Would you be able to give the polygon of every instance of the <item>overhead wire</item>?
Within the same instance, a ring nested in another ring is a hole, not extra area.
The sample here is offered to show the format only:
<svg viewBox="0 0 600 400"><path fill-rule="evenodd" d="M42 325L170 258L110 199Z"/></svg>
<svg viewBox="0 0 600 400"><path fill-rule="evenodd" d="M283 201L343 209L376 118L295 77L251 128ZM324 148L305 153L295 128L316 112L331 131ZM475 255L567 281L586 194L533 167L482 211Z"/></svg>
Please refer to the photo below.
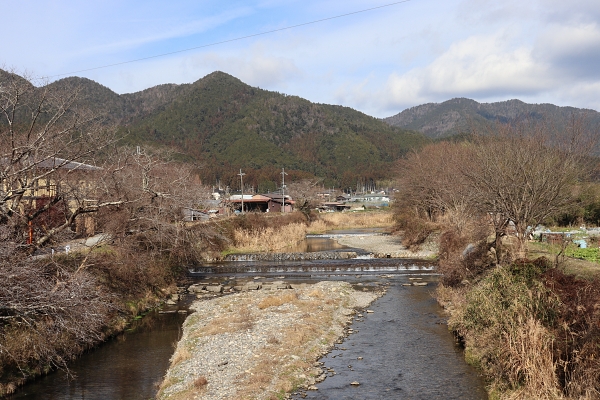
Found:
<svg viewBox="0 0 600 400"><path fill-rule="evenodd" d="M243 40L250 38L274 33L323 22L346 17L392 6L411 1L409 0L404 0L395 2L343 14L293 25L285 27L243 36L202 45L174 51L159 54L110 64L58 74L42 77L42 79L48 79L102 69L133 63L166 56L200 49Z"/></svg>

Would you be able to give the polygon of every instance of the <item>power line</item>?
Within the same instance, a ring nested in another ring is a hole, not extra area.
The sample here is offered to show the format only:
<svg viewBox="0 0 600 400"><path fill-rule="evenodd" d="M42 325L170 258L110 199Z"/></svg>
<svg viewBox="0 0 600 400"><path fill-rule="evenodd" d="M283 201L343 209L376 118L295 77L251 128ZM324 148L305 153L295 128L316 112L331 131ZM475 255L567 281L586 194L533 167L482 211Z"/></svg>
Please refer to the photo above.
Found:
<svg viewBox="0 0 600 400"><path fill-rule="evenodd" d="M350 16L396 5L408 2L411 0L403 0L383 5L330 17L285 27L257 33L235 38L211 43L203 45L175 51L165 53L111 64L74 71L50 76L42 77L42 79L46 79L53 78L85 72L112 67L132 63L171 55L190 51L205 48L255 37L309 25Z"/></svg>

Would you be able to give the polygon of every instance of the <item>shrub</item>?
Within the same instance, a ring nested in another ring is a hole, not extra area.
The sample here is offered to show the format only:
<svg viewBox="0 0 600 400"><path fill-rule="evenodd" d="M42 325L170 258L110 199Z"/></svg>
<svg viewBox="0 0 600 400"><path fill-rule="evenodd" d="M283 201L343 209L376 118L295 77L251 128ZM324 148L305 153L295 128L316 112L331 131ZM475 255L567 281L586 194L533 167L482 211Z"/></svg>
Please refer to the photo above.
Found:
<svg viewBox="0 0 600 400"><path fill-rule="evenodd" d="M600 398L600 279L589 281L573 277L555 269L550 269L542 277L546 286L559 296L560 304L558 311L559 316L554 326L556 341L554 349L554 356L558 367L556 371L564 391L569 396L575 398Z"/></svg>
<svg viewBox="0 0 600 400"><path fill-rule="evenodd" d="M548 327L553 326L557 319L556 311L559 303L558 297L549 290L539 281L529 281L519 274L513 274L511 268L497 267L489 272L482 280L467 293L465 306L449 320L450 326L465 339L467 353L471 354L479 363L484 373L494 386L502 390L516 390L526 387L535 391L536 395L541 394L550 397L555 396L559 386L555 376L552 350L553 336Z"/></svg>

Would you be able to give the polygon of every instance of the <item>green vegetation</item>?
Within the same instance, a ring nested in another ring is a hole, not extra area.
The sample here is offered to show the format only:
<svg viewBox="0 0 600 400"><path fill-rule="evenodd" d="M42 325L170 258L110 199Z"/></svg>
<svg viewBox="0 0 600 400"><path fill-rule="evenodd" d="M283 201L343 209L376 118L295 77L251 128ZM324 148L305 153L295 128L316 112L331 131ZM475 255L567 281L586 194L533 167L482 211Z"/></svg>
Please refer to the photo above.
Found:
<svg viewBox="0 0 600 400"><path fill-rule="evenodd" d="M573 246L570 246L565 249L565 255L569 257L600 263L600 248L581 248Z"/></svg>
<svg viewBox="0 0 600 400"><path fill-rule="evenodd" d="M390 178L392 163L411 149L421 146L426 140L422 135L389 126L381 121L346 107L316 104L295 96L289 96L252 87L224 73L216 72L196 82L162 110L127 126L126 143L170 146L191 157L203 166L200 173L204 181L213 182L219 180L225 185L235 187L237 180L235 173L239 168L245 168L247 183L257 186L265 182L279 182L280 167L285 167L292 179L315 176L327 178L326 184L348 187L355 186L358 179L375 180Z"/></svg>

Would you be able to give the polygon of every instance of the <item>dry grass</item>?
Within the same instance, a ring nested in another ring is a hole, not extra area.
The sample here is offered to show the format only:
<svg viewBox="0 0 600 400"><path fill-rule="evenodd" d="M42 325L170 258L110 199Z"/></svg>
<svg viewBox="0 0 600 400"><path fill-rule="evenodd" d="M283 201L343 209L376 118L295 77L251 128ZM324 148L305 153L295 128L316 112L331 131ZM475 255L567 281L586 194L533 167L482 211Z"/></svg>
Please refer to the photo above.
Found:
<svg viewBox="0 0 600 400"><path fill-rule="evenodd" d="M551 332L541 324L539 320L530 317L524 324L518 326L512 337L507 336L507 347L506 362L508 362L509 380L515 382L522 380L526 383L524 388L508 397L518 394L518 398L525 398L529 399L538 398L557 399L562 397L556 372L556 364L553 358L552 349L554 340Z"/></svg>
<svg viewBox="0 0 600 400"><path fill-rule="evenodd" d="M176 365L189 359L190 359L191 355L191 354L188 349L184 348L179 348L174 354L171 361L171 367L175 366Z"/></svg>
<svg viewBox="0 0 600 400"><path fill-rule="evenodd" d="M271 307L277 307L287 303L291 303L294 304L298 302L298 294L295 292L287 292L281 295L269 296L261 300L258 304L258 308L262 310Z"/></svg>
<svg viewBox="0 0 600 400"><path fill-rule="evenodd" d="M331 229L331 228L330 224L329 226L326 221L320 218L310 223L308 230L308 232L315 234L321 234Z"/></svg>
<svg viewBox="0 0 600 400"><path fill-rule="evenodd" d="M209 324L206 325L200 329L196 329L191 336L191 338L197 338L206 336L237 332L243 330L250 330L254 325L256 318L249 309L248 307L244 306L232 314L234 315L228 314L212 319Z"/></svg>
<svg viewBox="0 0 600 400"><path fill-rule="evenodd" d="M383 228L392 227L394 222L392 213L388 211L376 211L374 212L324 213L319 215L319 220L324 222L329 229L340 229L363 228L372 228L379 227ZM310 227L310 232L315 231L318 227L322 227L322 223L317 225L314 221Z"/></svg>
<svg viewBox="0 0 600 400"><path fill-rule="evenodd" d="M325 293L323 293L323 291L317 289L310 291L307 295L308 297L319 298L317 299L322 299L325 297Z"/></svg>
<svg viewBox="0 0 600 400"><path fill-rule="evenodd" d="M196 389L201 389L205 388L208 383L208 381L206 377L204 376L200 376L194 380L193 385Z"/></svg>
<svg viewBox="0 0 600 400"><path fill-rule="evenodd" d="M241 252L268 252L280 250L293 246L304 239L307 229L306 224L296 223L284 225L277 228L271 227L261 228L254 230L236 229L234 232L234 238L236 245L236 251Z"/></svg>

